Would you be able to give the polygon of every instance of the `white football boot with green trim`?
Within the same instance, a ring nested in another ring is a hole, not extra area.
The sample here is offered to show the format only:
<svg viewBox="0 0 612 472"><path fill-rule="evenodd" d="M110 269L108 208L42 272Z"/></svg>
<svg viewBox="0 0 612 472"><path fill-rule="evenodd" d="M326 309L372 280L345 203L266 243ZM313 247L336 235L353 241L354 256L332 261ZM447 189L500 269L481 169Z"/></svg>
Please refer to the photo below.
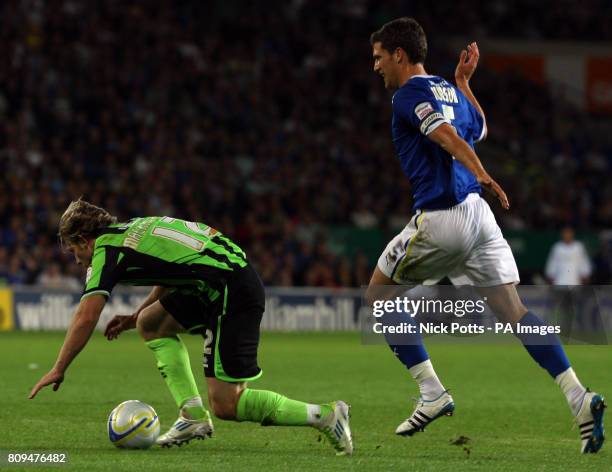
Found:
<svg viewBox="0 0 612 472"><path fill-rule="evenodd" d="M206 417L202 420L187 419L180 415L170 429L164 434L157 438L156 444L162 447L181 446L188 443L193 439L201 440L212 436L214 429L210 414L206 410Z"/></svg>
<svg viewBox="0 0 612 472"><path fill-rule="evenodd" d="M336 451L336 455L351 455L353 452L353 446L352 435L349 423L349 405L342 401L338 401L328 404L334 409L318 422L315 427L325 435Z"/></svg>

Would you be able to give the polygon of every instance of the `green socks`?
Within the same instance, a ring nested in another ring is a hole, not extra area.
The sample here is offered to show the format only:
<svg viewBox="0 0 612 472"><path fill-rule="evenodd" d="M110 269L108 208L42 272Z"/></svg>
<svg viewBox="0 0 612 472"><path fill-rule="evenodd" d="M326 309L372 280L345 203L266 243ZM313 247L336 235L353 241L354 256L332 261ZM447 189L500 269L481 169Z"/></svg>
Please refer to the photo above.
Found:
<svg viewBox="0 0 612 472"><path fill-rule="evenodd" d="M236 419L239 421L246 421L259 422L263 425L274 425L297 426L315 425L320 419L332 411L331 405L315 405L293 400L274 392L259 390L254 390L246 388L242 393L238 402Z"/></svg>
<svg viewBox="0 0 612 472"><path fill-rule="evenodd" d="M154 339L145 343L153 351L157 361L157 366L169 389L178 407L192 419L198 420L203 419L206 415L206 411L203 406L191 368L188 353L184 344L178 336Z"/></svg>
<svg viewBox="0 0 612 472"><path fill-rule="evenodd" d="M182 414L192 419L198 420L205 419L208 415L202 403L191 368L188 353L186 347L178 336L173 336L147 341L146 345L153 351L157 361L157 366ZM242 392L237 407L236 420L258 422L264 425L279 425L296 426L315 425L324 417L333 411L332 407L328 404L320 405L310 404L290 399L275 392L247 389Z"/></svg>

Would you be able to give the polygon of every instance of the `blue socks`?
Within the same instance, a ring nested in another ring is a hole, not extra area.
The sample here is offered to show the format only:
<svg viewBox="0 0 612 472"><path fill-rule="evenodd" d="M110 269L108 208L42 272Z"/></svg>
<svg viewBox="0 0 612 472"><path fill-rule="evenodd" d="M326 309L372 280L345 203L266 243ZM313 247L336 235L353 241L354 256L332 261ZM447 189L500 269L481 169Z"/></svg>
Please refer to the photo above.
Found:
<svg viewBox="0 0 612 472"><path fill-rule="evenodd" d="M553 378L564 372L570 368L570 364L558 337L556 334L550 333L543 335L532 333L515 334L521 341L531 356L542 368L546 369ZM548 325L537 316L529 311L518 321L522 327L529 326L539 328Z"/></svg>
<svg viewBox="0 0 612 472"><path fill-rule="evenodd" d="M516 335L521 341L532 358L554 378L571 367L568 359L557 335L552 333L543 335L535 333L520 333ZM389 346L396 356L408 369L429 359L427 351L424 346L421 335L417 333L385 334L385 338ZM417 327L415 320L405 313L400 312L386 313L382 321L385 326L404 327L411 325ZM526 327L530 326L539 329L548 325L529 310L519 322L521 326Z"/></svg>
<svg viewBox="0 0 612 472"><path fill-rule="evenodd" d="M421 334L417 331L413 334L409 333L391 334L385 333L385 338L389 346L396 356L408 369L429 359L429 356L424 346ZM417 325L414 319L407 314L402 312L393 312L384 314L382 321L385 326L392 326L398 328L412 325L416 331Z"/></svg>

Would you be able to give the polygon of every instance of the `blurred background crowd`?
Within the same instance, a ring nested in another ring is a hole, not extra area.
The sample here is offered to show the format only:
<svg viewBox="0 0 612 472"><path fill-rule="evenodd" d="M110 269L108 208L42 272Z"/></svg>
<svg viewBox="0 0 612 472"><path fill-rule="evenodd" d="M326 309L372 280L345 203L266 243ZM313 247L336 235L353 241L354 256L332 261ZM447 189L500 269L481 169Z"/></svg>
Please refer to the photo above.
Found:
<svg viewBox="0 0 612 472"><path fill-rule="evenodd" d="M421 21L431 41L426 70L451 79L460 50L450 49L446 37L540 39L612 41L611 2L479 2L429 2L404 8L404 2L338 1L211 2L33 0L0 2L0 201L0 277L9 283L80 287L83 273L57 245L57 220L70 201L81 196L125 220L135 216L170 215L216 226L243 247L268 285L359 286L368 282L374 262L358 250L352 258L336 254L327 242L326 228L333 224L385 229L390 235L408 221L411 212L410 189L399 168L390 137L390 95L372 69L369 34L394 16L411 15ZM571 106L563 93L510 72L499 73L481 65L471 85L488 115L489 139L478 149L487 167L511 197L512 209L502 214L492 201L500 225L506 229L575 227L580 230L597 230L612 226L612 186L607 184L612 164L612 135L603 131L601 120ZM609 269L610 258L602 248L601 266Z"/></svg>

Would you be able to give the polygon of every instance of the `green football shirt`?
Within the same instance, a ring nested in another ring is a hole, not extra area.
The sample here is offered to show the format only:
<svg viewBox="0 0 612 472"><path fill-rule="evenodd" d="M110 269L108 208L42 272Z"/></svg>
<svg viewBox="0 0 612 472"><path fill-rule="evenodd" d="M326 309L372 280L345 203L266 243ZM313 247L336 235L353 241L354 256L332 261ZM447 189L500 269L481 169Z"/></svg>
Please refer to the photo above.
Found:
<svg viewBox="0 0 612 472"><path fill-rule="evenodd" d="M134 219L127 223L121 223L109 226L96 238L91 265L88 269L86 283L83 298L97 293L108 298L114 286L118 283L141 286L150 286L157 285L182 289L204 295L212 302L218 297L227 277L234 271L247 265L246 255L242 249L220 232L203 223L191 222L169 217L145 217Z"/></svg>

